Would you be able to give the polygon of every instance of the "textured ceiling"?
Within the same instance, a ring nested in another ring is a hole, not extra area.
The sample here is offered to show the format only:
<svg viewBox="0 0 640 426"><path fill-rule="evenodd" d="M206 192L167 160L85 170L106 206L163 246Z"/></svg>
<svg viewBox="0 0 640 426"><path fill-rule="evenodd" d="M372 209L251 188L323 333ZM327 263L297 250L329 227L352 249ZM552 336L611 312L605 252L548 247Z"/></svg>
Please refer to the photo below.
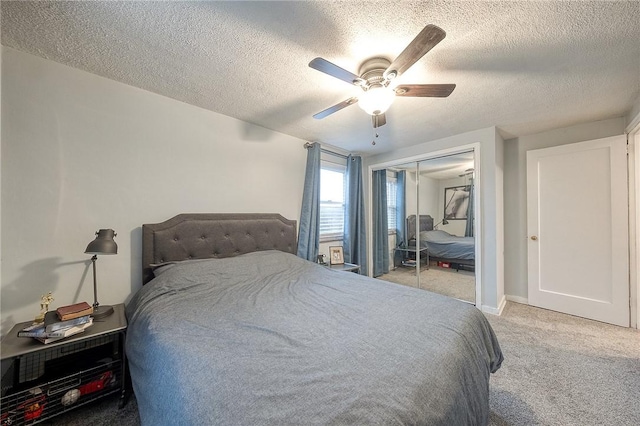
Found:
<svg viewBox="0 0 640 426"><path fill-rule="evenodd" d="M640 1L600 1L490 2L486 1L354 2L2 2L2 44L52 60L306 140L323 142L354 152L379 153L477 129L497 126L506 138L584 122L624 116L640 96ZM432 23L446 30L447 37L399 78L401 83L457 83L457 89L447 98L397 98L387 113L387 125L380 128L377 144L372 146L373 131L370 118L357 106L348 107L322 120L313 120L312 115L353 95L360 89L307 67L310 60L319 56L357 74L361 62L376 55L394 59L425 25ZM269 137L256 131L246 137Z"/></svg>

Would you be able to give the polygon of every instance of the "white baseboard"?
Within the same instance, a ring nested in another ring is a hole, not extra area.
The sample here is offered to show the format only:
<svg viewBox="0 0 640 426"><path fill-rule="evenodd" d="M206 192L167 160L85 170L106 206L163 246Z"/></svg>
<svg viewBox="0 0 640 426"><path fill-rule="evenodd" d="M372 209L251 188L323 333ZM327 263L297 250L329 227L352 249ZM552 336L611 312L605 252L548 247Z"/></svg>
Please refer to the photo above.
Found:
<svg viewBox="0 0 640 426"><path fill-rule="evenodd" d="M528 302L528 298L517 296L510 295L506 295L506 299L507 301L511 301L522 304L529 304Z"/></svg>
<svg viewBox="0 0 640 426"><path fill-rule="evenodd" d="M506 296L503 296L497 308L485 305L482 306L482 311L490 314L500 316L506 304L507 299Z"/></svg>

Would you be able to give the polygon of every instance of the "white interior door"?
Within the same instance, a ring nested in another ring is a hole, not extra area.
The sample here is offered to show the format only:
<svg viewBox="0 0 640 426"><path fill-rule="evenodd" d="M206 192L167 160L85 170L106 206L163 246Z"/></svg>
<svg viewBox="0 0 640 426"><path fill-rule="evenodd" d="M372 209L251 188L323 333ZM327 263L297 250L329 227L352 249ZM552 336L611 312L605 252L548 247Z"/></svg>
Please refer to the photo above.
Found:
<svg viewBox="0 0 640 426"><path fill-rule="evenodd" d="M629 252L626 136L608 138L527 152L528 273L528 300L531 305L623 326L629 326Z"/></svg>

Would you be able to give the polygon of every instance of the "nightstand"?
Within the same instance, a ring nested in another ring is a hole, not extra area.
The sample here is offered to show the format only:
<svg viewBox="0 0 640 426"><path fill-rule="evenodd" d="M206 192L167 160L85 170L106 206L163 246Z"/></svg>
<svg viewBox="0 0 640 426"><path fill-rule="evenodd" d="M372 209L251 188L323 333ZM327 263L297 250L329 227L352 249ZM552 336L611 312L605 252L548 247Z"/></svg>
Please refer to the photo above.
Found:
<svg viewBox="0 0 640 426"><path fill-rule="evenodd" d="M345 264L340 264L326 265L329 269L342 271L355 272L359 272L360 268L360 265L353 264L347 263L343 263Z"/></svg>
<svg viewBox="0 0 640 426"><path fill-rule="evenodd" d="M17 333L32 322L17 323L1 341L1 425L11 418L13 424L35 423L54 417L112 394L121 393L120 407L124 405L126 398L125 388L126 362L124 347L127 324L123 304L113 305L114 313L99 320L94 319L93 325L84 332L46 345L32 338L18 337Z"/></svg>

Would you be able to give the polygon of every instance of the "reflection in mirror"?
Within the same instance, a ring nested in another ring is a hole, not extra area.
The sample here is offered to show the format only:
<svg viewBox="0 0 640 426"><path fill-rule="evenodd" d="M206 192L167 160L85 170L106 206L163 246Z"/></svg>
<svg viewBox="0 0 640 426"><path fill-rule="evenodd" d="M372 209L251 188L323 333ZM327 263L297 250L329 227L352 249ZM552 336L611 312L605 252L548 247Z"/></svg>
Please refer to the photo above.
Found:
<svg viewBox="0 0 640 426"><path fill-rule="evenodd" d="M396 195L394 207L389 200L386 207L388 217L395 215L395 230L389 226L387 241L389 257L388 270L379 270L378 278L435 292L475 304L476 287L475 270L474 212L473 198L474 188L474 155L471 151L399 166L385 170L387 188L395 182ZM374 232L374 252L376 246L375 241L384 239L382 233ZM381 195L372 199L374 212ZM386 248L381 245L379 257L383 257L381 253Z"/></svg>
<svg viewBox="0 0 640 426"><path fill-rule="evenodd" d="M416 195L415 179L417 168L416 162L385 169L374 171L372 176L373 260L373 276L388 280L389 274L399 268L407 269L402 277L408 284L417 288L417 280L415 250L413 254L409 251L406 230L406 219L407 211L417 212L415 206L407 205L407 193L411 193L410 199L415 199Z"/></svg>

